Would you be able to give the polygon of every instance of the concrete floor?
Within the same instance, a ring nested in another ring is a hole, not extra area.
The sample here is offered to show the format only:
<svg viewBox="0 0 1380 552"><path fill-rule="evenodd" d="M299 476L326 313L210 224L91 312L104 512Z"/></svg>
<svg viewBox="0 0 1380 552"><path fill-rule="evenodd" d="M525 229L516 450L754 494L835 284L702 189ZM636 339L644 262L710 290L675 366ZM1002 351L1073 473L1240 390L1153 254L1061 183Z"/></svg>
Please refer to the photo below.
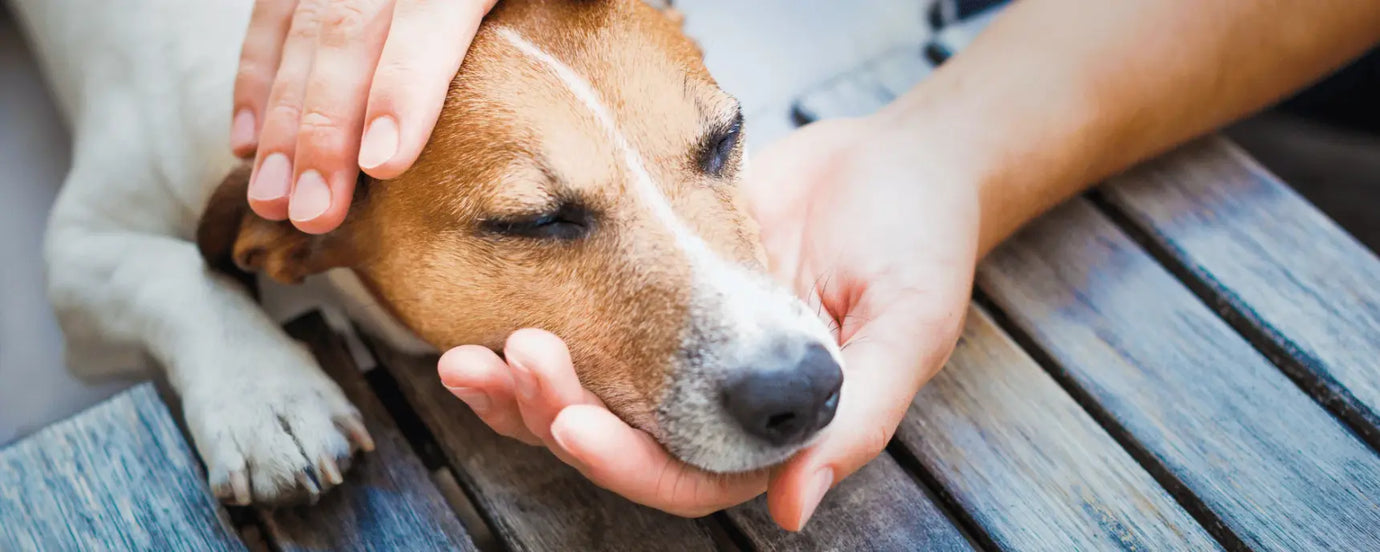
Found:
<svg viewBox="0 0 1380 552"><path fill-rule="evenodd" d="M71 414L120 389L120 384L88 385L73 378L63 369L60 334L43 294L42 235L46 216L68 165L68 138L27 50L8 17L0 9L0 170L7 176L0 180L0 339L0 445ZM724 88L739 97L747 113L750 145L757 148L791 130L790 102L808 88L898 45L919 45L926 35L922 22L923 0L856 0L850 3L819 0L676 0L676 5L687 14L687 31L701 42L708 64ZM1380 248L1380 139L1332 130L1285 118L1265 116L1232 128L1231 135L1375 249Z"/></svg>

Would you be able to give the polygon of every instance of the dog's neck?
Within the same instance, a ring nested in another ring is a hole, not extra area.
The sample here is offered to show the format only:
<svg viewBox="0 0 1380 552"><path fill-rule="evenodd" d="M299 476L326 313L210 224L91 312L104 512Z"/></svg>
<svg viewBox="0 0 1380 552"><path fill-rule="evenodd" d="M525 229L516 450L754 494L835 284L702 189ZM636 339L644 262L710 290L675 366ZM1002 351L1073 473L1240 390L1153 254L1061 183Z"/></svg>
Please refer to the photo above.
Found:
<svg viewBox="0 0 1380 552"><path fill-rule="evenodd" d="M430 354L438 352L434 347L424 341L394 317L375 297L368 289L360 278L351 269L337 268L328 271L323 275L334 292L337 306L342 309L347 317L361 326L363 330L371 336L382 340L390 347L399 352L410 354Z"/></svg>

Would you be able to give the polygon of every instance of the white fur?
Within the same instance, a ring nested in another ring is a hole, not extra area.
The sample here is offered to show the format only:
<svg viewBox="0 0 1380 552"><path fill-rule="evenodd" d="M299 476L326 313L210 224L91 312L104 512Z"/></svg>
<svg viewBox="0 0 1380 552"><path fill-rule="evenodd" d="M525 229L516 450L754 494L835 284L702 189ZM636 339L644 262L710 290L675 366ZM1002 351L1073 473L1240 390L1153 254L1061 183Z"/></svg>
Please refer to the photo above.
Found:
<svg viewBox="0 0 1380 552"><path fill-rule="evenodd" d="M213 189L235 164L228 145L232 83L253 0L13 0L11 4L32 42L74 136L73 163L50 219L45 245L50 295L65 333L71 368L87 374L124 373L160 365L181 397L186 420L216 492L230 499L275 502L315 494L330 484L317 466L342 459L362 439L343 430L358 413L312 358L234 282L205 268L192 239L198 218ZM822 324L781 290L719 258L681 222L588 83L558 61L512 33L504 33L512 43L544 64L592 109L622 153L639 196L675 234L695 269L697 318L731 321L724 330L748 349L770 333L802 332L832 344ZM715 374L702 374L693 391L672 404L673 418L700 432L683 452L702 465L724 469L759 464L789 451L753 449L725 418L707 390ZM349 315L396 347L414 351L429 349L381 309L349 273L337 273L323 278L336 286Z"/></svg>
<svg viewBox="0 0 1380 552"><path fill-rule="evenodd" d="M497 33L517 49L550 71L593 115L616 150L621 153L634 196L668 229L688 261L694 277L691 317L693 321L711 321L712 327L703 329L716 334L719 345L710 350L701 343L688 341L683 346L699 348L704 361L695 366L684 366L660 408L667 418L660 421L667 433L668 445L684 460L714 471L737 471L754 468L786 458L794 449L771 448L746 435L723 411L719 403L719 385L727 369L752 369L741 361L773 346L768 340L800 336L825 345L840 364L841 354L827 327L797 299L764 278L716 254L704 240L679 219L663 191L647 169L641 154L628 140L590 82L566 64L509 28L498 28Z"/></svg>
<svg viewBox="0 0 1380 552"><path fill-rule="evenodd" d="M231 499L273 502L310 496L329 485L314 466L348 456L352 442L340 428L359 414L309 355L232 280L207 270L192 239L199 215L212 190L234 165L228 142L229 116L238 49L252 5L252 0L123 0L116 2L61 0L15 0L12 4L34 47L74 136L73 165L51 214L45 244L50 297L65 333L70 368L85 374L130 373L148 368L148 359L162 367L182 400L185 418L217 493Z"/></svg>

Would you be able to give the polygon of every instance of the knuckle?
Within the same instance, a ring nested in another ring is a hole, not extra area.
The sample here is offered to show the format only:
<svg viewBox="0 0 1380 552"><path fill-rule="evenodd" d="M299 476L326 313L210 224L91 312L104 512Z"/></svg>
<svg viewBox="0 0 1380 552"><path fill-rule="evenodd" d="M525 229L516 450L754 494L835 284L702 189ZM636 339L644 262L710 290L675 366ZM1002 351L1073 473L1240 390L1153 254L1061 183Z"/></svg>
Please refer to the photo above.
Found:
<svg viewBox="0 0 1380 552"><path fill-rule="evenodd" d="M323 15L320 39L323 44L331 46L342 46L358 40L364 33L366 27L370 24L374 10L369 9L368 2L360 0L338 0L331 3L328 11Z"/></svg>
<svg viewBox="0 0 1380 552"><path fill-rule="evenodd" d="M299 146L318 151L332 151L338 149L343 141L344 131L337 118L331 116L318 110L310 110L303 112L299 120L298 140Z"/></svg>
<svg viewBox="0 0 1380 552"><path fill-rule="evenodd" d="M257 59L242 58L235 78L236 85L247 89L267 91L272 88L272 71L268 69L266 65L259 63Z"/></svg>
<svg viewBox="0 0 1380 552"><path fill-rule="evenodd" d="M270 111L277 114L296 120L301 116L302 94L301 87L289 79L284 79L281 75L273 83L270 90Z"/></svg>
<svg viewBox="0 0 1380 552"><path fill-rule="evenodd" d="M296 137L292 130L296 127L300 110L293 105L281 105L270 106L266 113L261 136L261 143L279 143L285 140L295 140Z"/></svg>
<svg viewBox="0 0 1380 552"><path fill-rule="evenodd" d="M321 7L317 2L303 1L298 6L292 17L287 36L288 41L314 39L317 33Z"/></svg>
<svg viewBox="0 0 1380 552"><path fill-rule="evenodd" d="M380 62L375 71L374 81L381 83L396 84L418 82L419 70L406 59L385 59Z"/></svg>

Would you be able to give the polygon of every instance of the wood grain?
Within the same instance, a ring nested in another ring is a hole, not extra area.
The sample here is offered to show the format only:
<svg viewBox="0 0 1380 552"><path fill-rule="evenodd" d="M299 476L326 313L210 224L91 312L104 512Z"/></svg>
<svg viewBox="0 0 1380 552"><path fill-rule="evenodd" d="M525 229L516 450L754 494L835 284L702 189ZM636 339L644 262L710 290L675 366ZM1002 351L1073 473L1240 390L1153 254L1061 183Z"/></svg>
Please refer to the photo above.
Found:
<svg viewBox="0 0 1380 552"><path fill-rule="evenodd" d="M795 117L803 122L825 118L862 116L876 111L907 91L929 73L930 68L920 56L918 45L894 48L875 58L869 59L856 69L826 81L803 95L794 103L793 110Z"/></svg>
<svg viewBox="0 0 1380 552"><path fill-rule="evenodd" d="M456 516L432 482L431 478L357 368L343 342L328 326L319 313L311 313L288 323L286 328L292 336L308 344L326 372L339 383L342 389L364 416L366 424L376 443L376 451L357 456L342 485L330 491L315 505L261 511L269 537L280 550L474 550L474 545Z"/></svg>
<svg viewBox="0 0 1380 552"><path fill-rule="evenodd" d="M997 547L1012 550L1210 550L1219 545L1154 479L979 308L970 309L963 335L949 363L916 397L896 436Z"/></svg>
<svg viewBox="0 0 1380 552"><path fill-rule="evenodd" d="M195 457L151 384L144 384L124 392L72 418L53 425L5 449L0 450L0 551L42 550L244 550L225 513L211 495Z"/></svg>
<svg viewBox="0 0 1380 552"><path fill-rule="evenodd" d="M1380 462L1380 457L1314 402L1154 260L1084 200L1076 200L1041 219L998 250L979 269L978 284L1015 326L1048 354L1058 373L1134 451L1190 504L1201 505L1200 516L1221 521L1218 530L1252 548L1270 550L1380 549Z"/></svg>
<svg viewBox="0 0 1380 552"><path fill-rule="evenodd" d="M727 511L729 517L748 539L754 548L777 551L818 550L896 550L965 551L974 549L958 529L888 454L883 454L832 489L802 532L792 533L782 530L771 520L764 496Z"/></svg>
<svg viewBox="0 0 1380 552"><path fill-rule="evenodd" d="M598 487L546 451L500 436L488 428L467 407L442 387L436 374L436 358L402 355L374 343L381 364L395 377L401 390L433 435L465 488L507 546L515 550L639 550L652 546L661 551L715 549L710 531L699 521L680 518L635 504Z"/></svg>
<svg viewBox="0 0 1380 552"><path fill-rule="evenodd" d="M1206 550L1218 546L1211 536L1107 433L980 310L972 310L959 347L944 370L919 393L896 437L993 545L1006 549L1072 550L1113 548ZM797 110L805 118L850 116L870 113L920 80L930 71L917 49L899 49L824 84L802 97ZM963 29L974 35L987 21L986 17Z"/></svg>
<svg viewBox="0 0 1380 552"><path fill-rule="evenodd" d="M1106 199L1193 279L1211 303L1240 325L1288 371L1325 402L1335 405L1375 447L1380 447L1380 297L1380 259L1229 141L1219 137L1202 140L1111 180L1103 192Z"/></svg>

